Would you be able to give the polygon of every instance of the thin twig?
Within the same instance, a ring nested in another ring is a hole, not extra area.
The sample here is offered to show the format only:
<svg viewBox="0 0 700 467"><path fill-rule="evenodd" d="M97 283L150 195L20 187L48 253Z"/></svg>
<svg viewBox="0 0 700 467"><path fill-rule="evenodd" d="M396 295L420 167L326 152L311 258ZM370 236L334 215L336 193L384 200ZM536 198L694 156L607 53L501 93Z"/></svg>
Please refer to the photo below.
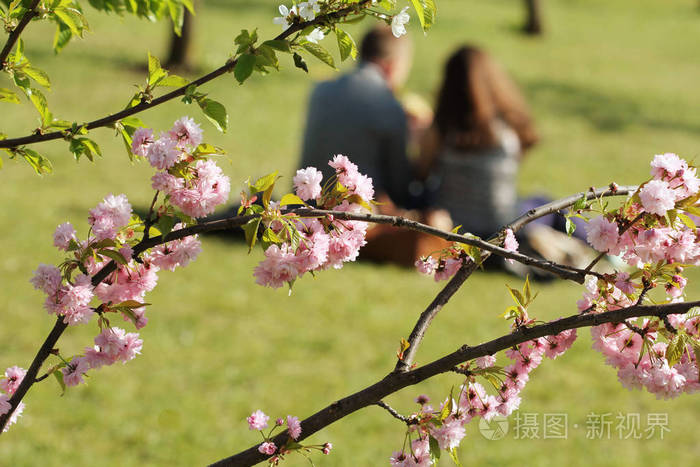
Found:
<svg viewBox="0 0 700 467"><path fill-rule="evenodd" d="M5 69L7 65L6 60L9 54L25 28L32 19L38 15L36 9L40 1L41 0L33 0L17 26L13 29L9 36L5 45L0 53L0 71Z"/></svg>
<svg viewBox="0 0 700 467"><path fill-rule="evenodd" d="M692 308L700 305L700 301L648 306L635 306L597 314L578 314L529 328L523 328L475 347L463 346L454 352L417 369L403 373L392 372L381 380L368 387L335 402L314 414L301 422L302 431L299 442L333 423L358 410L381 401L383 398L408 386L414 385L438 374L451 371L455 366L472 359L493 354L524 342L541 337L558 334L565 330L623 321L630 318L646 316L662 317L671 314L685 313ZM211 464L216 467L231 466L250 466L266 460L267 456L259 452L257 444L245 450ZM286 442L288 436L286 432L278 435L270 440L279 446Z"/></svg>
<svg viewBox="0 0 700 467"><path fill-rule="evenodd" d="M446 304L449 300L477 268L477 264L470 260L466 260L458 271L421 314L418 319L408 339L409 347L403 352L403 358L397 361L394 371L399 372L404 372L409 370L412 365L419 346L432 321Z"/></svg>
<svg viewBox="0 0 700 467"><path fill-rule="evenodd" d="M107 127L126 117L139 113L169 101L177 97L185 95L187 89L192 86L198 87L219 77L233 70L237 64L237 60L229 60L225 64L213 71L185 85L148 102L143 101L134 106L96 120L87 123L83 125L87 130L103 127ZM360 11L372 0L362 0L361 2L331 13L319 16L310 21L294 23L283 32L276 36L273 40L282 40L297 32L314 25L325 24ZM41 134L33 134L21 137L0 140L0 148L11 148L23 145L64 138L65 134L62 130Z"/></svg>
<svg viewBox="0 0 700 467"><path fill-rule="evenodd" d="M390 406L384 402L380 400L374 404L383 408L391 414L395 418L401 421L407 425L411 425L419 423L417 419L404 416L400 414L394 409Z"/></svg>
<svg viewBox="0 0 700 467"><path fill-rule="evenodd" d="M510 228L515 232L521 229L522 227L536 219L546 215L555 213L572 206L580 199L584 197L588 200L596 199L600 197L623 196L633 193L637 190L638 186L620 186L613 190L609 187L592 189L587 192L581 192L546 204L530 210L507 225L505 228Z"/></svg>

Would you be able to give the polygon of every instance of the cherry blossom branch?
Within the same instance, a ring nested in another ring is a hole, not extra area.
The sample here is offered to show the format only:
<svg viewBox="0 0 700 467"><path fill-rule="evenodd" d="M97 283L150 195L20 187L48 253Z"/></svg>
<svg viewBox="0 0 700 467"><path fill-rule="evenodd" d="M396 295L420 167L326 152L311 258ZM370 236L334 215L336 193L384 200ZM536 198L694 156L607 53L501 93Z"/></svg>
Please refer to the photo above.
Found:
<svg viewBox="0 0 700 467"><path fill-rule="evenodd" d="M32 386L45 378L36 379L42 366L53 350L57 342L68 326L64 321L64 316L59 316L49 334L35 356L22 381L15 392L8 401L11 405L11 409L5 414L0 416L0 435L2 435L4 428L21 401ZM111 261L106 265L91 278L92 285L96 286L108 277L118 267L114 261Z"/></svg>
<svg viewBox="0 0 700 467"><path fill-rule="evenodd" d="M237 63L238 59L233 59L211 72L185 85L148 102L143 101L134 106L84 124L83 127L89 130L102 127L108 127L120 120L127 117L144 111L186 94L186 90L192 86L199 87L233 70ZM301 31L310 26L329 23L361 11L372 0L364 0L342 9L324 15L320 15L310 21L296 22L277 36L272 40L283 40L295 33ZM23 145L64 138L66 135L64 131L56 131L47 133L37 133L21 137L0 140L0 148L12 148Z"/></svg>
<svg viewBox="0 0 700 467"><path fill-rule="evenodd" d="M447 232L413 221L401 217L366 214L353 214L345 212L300 208L287 211L305 217L323 217L331 215L338 219L355 220L394 225L430 234L449 240L470 244L499 255L549 270L567 279L582 283L581 271L551 262L544 262L516 253L508 251L476 238ZM432 320L477 267L475 263L470 261L464 265L420 316L409 338L409 346L402 361L397 362L395 372L404 373L411 366L419 345ZM200 233L232 229L244 225L250 220L261 216L257 215L237 216L195 225L172 232L165 236L149 237L144 234L144 238L133 249L134 259L148 249L164 243ZM59 317L49 335L37 353L24 379L9 401L12 407L7 414L0 416L0 430L2 429L31 386L36 383L38 372L67 326L63 321L63 317ZM115 261L111 261L92 277L91 282L95 287L117 269ZM550 213L547 209L537 209L527 218L528 222ZM560 201L573 199L572 203L581 197L577 195L548 205L565 204ZM613 196L623 193L608 191L602 192L602 196Z"/></svg>
<svg viewBox="0 0 700 467"><path fill-rule="evenodd" d="M525 225L540 217L558 212L572 206L579 200L585 197L586 201L602 197L623 196L633 193L637 190L638 186L631 186L625 186L609 187L592 189L586 192L581 192L546 204L528 211L506 226L506 228L511 228L514 232L519 230Z"/></svg>
<svg viewBox="0 0 700 467"><path fill-rule="evenodd" d="M490 355L527 341L541 337L558 334L566 330L600 325L601 324L622 322L627 319L638 317L657 317L662 318L668 315L684 313L694 307L700 306L700 301L646 306L635 306L597 314L577 314L548 323L528 328L522 327L509 334L473 347L464 345L452 353L414 370L406 372L392 372L379 381L370 386L331 404L301 422L302 431L298 442L354 412L368 406L376 404L385 397L406 387L414 385L439 374L452 371L455 366L482 356ZM250 466L266 460L267 456L257 450L258 444L210 465L215 467L234 466ZM271 440L278 446L284 445L288 438L288 433L282 432Z"/></svg>
<svg viewBox="0 0 700 467"><path fill-rule="evenodd" d="M472 260L467 260L458 271L421 314L416 323L408 339L409 347L404 350L403 357L397 361L394 372L407 372L411 367L419 346L432 321L444 306L456 292L478 267Z"/></svg>
<svg viewBox="0 0 700 467"><path fill-rule="evenodd" d="M39 14L36 9L40 1L41 0L34 0L30 5L20 21L10 34L5 45L0 53L0 71L5 69L7 65L6 60L9 54L25 28L31 20Z"/></svg>

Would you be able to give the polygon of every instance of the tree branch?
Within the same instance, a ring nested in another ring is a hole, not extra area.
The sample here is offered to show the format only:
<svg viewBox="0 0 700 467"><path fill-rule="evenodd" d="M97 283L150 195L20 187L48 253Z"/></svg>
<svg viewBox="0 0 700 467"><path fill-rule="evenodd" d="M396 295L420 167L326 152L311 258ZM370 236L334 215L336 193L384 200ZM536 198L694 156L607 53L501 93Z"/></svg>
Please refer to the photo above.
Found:
<svg viewBox="0 0 700 467"><path fill-rule="evenodd" d="M34 0L30 5L20 21L10 34L5 45L0 53L0 71L5 69L7 65L6 60L9 54L25 28L32 19L38 15L36 8L41 0Z"/></svg>
<svg viewBox="0 0 700 467"><path fill-rule="evenodd" d="M302 432L299 442L329 425L362 408L378 403L383 398L404 388L416 384L439 374L451 371L457 365L476 358L493 354L524 342L540 337L557 334L565 330L598 325L611 322L621 322L630 318L648 316L664 317L670 314L684 313L693 307L700 306L700 301L649 306L637 306L596 314L578 314L529 328L521 328L511 333L474 347L464 345L454 352L417 369L402 373L392 372L377 383L333 403L301 422ZM259 453L256 445L210 465L217 467L230 466L250 466L266 460L268 456ZM288 437L287 433L281 433L271 440L278 446L284 445Z"/></svg>
<svg viewBox="0 0 700 467"><path fill-rule="evenodd" d="M107 127L124 118L144 111L169 101L177 97L185 95L186 89L193 85L197 87L215 79L224 74L233 70L238 60L229 60L225 64L213 71L185 85L148 102L142 102L134 106L96 120L83 124L89 130L102 127ZM273 39L280 40L285 39L291 35L308 27L328 23L360 11L372 0L362 0L361 2L328 14L319 16L310 21L296 22ZM62 130L41 134L33 134L21 137L0 140L0 148L12 148L23 145L64 138L65 134Z"/></svg>
<svg viewBox="0 0 700 467"><path fill-rule="evenodd" d="M467 260L447 284L420 315L408 339L409 347L404 351L403 358L397 361L394 372L405 372L409 370L412 365L419 346L432 321L437 315L449 300L478 267L473 261Z"/></svg>
<svg viewBox="0 0 700 467"><path fill-rule="evenodd" d="M511 228L514 232L519 230L527 224L538 218L561 211L561 210L572 206L580 199L585 197L587 201L601 197L620 196L624 196L635 192L638 186L620 186L613 190L609 187L590 190L587 192L581 192L559 200L554 201L529 211L519 217L504 228Z"/></svg>
<svg viewBox="0 0 700 467"><path fill-rule="evenodd" d="M400 414L394 409L390 406L384 402L380 400L374 404L384 409L395 418L401 421L407 425L417 424L419 422L415 418L411 418L404 416Z"/></svg>

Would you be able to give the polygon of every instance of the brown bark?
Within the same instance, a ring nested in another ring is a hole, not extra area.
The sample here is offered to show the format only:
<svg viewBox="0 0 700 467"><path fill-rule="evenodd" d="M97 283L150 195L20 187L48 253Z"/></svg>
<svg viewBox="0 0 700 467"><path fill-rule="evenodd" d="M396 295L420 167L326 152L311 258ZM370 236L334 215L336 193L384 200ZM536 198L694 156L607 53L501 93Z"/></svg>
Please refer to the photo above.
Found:
<svg viewBox="0 0 700 467"><path fill-rule="evenodd" d="M525 33L532 35L541 35L543 32L543 25L541 11L541 4L540 0L525 0L526 14L526 21L523 29Z"/></svg>

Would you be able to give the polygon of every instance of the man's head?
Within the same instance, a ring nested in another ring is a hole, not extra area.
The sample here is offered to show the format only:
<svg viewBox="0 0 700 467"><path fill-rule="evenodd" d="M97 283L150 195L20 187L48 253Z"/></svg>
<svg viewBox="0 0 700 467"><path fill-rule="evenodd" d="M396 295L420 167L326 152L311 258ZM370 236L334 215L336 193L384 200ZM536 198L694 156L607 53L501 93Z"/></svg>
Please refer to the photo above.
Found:
<svg viewBox="0 0 700 467"><path fill-rule="evenodd" d="M398 38L393 36L391 28L382 24L373 28L364 36L360 48L360 57L361 61L374 63L380 68L390 88L396 89L402 86L406 80L411 66L412 58L412 48L410 40L405 36Z"/></svg>

